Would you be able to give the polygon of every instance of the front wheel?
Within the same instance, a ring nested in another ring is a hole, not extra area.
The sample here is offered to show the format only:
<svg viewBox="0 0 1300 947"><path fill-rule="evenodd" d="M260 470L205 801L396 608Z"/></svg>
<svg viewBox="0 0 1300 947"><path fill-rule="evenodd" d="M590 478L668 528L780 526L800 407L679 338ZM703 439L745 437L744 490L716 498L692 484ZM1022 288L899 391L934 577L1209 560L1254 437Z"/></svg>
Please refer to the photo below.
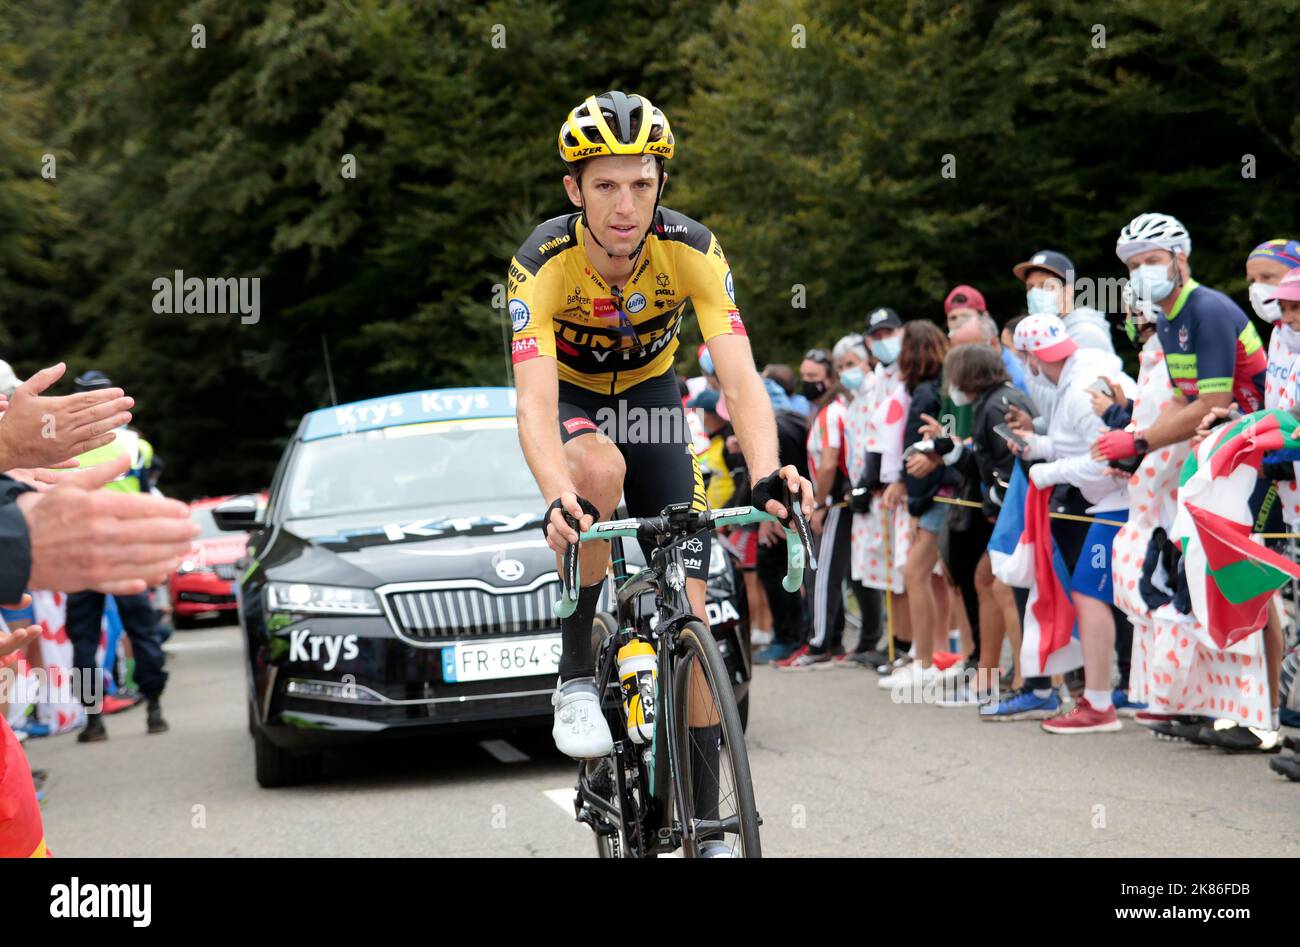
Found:
<svg viewBox="0 0 1300 947"><path fill-rule="evenodd" d="M759 823L742 721L724 661L710 632L701 623L692 621L683 626L678 636L678 651L673 669L672 721L680 779L674 781L675 807L683 828L683 854L687 857L761 857Z"/></svg>

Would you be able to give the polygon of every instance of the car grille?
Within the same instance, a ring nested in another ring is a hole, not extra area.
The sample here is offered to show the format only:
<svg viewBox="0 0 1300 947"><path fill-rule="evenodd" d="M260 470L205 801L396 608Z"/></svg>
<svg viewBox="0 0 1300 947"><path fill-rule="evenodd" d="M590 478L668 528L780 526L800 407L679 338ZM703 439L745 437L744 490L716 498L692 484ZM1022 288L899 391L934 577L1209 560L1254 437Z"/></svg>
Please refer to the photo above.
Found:
<svg viewBox="0 0 1300 947"><path fill-rule="evenodd" d="M403 591L387 594L386 599L399 636L423 642L456 637L515 633L554 629L559 625L552 612L552 604L559 596L559 582L550 582L528 592L496 594L473 588Z"/></svg>
<svg viewBox="0 0 1300 947"><path fill-rule="evenodd" d="M560 582L551 580L530 591L511 591L489 592L479 588L454 588L406 589L382 593L388 614L399 637L418 643L426 643L468 637L503 635L557 630L560 622L553 614L553 605L560 595ZM607 594L600 608L612 610L612 598Z"/></svg>
<svg viewBox="0 0 1300 947"><path fill-rule="evenodd" d="M234 563L229 564L220 564L213 567L216 575L222 580L231 581L235 580L238 576L238 572Z"/></svg>

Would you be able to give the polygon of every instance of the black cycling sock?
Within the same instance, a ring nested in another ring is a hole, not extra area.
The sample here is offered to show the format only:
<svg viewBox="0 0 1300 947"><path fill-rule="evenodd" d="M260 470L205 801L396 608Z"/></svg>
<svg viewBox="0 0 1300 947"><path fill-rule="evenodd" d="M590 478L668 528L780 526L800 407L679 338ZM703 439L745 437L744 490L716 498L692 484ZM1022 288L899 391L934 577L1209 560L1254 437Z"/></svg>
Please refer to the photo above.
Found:
<svg viewBox="0 0 1300 947"><path fill-rule="evenodd" d="M696 819L719 820L719 772L721 725L715 725L710 727L690 728L690 758L691 786L693 801L693 814ZM716 832L702 835L700 841L722 839L722 833Z"/></svg>
<svg viewBox="0 0 1300 947"><path fill-rule="evenodd" d="M573 614L568 618L561 620L562 652L559 667L559 675L561 683L580 677L593 677L595 672L591 635L594 618L604 586L603 580L595 585L579 588L577 604Z"/></svg>

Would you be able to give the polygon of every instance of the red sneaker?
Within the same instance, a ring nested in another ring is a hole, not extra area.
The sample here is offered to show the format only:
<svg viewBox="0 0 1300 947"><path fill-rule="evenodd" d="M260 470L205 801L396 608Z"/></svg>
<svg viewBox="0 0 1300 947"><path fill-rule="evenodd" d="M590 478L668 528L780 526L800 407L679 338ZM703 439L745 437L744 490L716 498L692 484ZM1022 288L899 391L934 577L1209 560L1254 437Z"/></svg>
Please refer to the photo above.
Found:
<svg viewBox="0 0 1300 947"><path fill-rule="evenodd" d="M772 667L778 667L787 668L794 664L794 662L805 655L809 650L809 645L802 645L786 658L772 662Z"/></svg>
<svg viewBox="0 0 1300 947"><path fill-rule="evenodd" d="M105 715L117 713L135 706L135 701L110 695L103 696L102 711Z"/></svg>
<svg viewBox="0 0 1300 947"><path fill-rule="evenodd" d="M1121 730L1122 726L1113 704L1103 712L1093 708L1086 698L1081 696L1078 700L1074 709L1065 715L1044 720L1041 725L1043 729L1051 733L1068 734L1114 732Z"/></svg>

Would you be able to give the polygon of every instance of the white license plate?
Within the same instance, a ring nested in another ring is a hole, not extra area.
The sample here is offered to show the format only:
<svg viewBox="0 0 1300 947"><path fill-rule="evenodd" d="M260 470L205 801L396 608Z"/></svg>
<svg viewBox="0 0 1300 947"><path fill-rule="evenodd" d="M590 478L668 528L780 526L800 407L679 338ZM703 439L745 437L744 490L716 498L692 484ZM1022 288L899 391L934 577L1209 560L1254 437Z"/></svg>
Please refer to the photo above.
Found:
<svg viewBox="0 0 1300 947"><path fill-rule="evenodd" d="M442 649L443 675L444 681L452 683L482 680L558 674L561 645L560 634L541 637L504 639L498 642L459 643Z"/></svg>

